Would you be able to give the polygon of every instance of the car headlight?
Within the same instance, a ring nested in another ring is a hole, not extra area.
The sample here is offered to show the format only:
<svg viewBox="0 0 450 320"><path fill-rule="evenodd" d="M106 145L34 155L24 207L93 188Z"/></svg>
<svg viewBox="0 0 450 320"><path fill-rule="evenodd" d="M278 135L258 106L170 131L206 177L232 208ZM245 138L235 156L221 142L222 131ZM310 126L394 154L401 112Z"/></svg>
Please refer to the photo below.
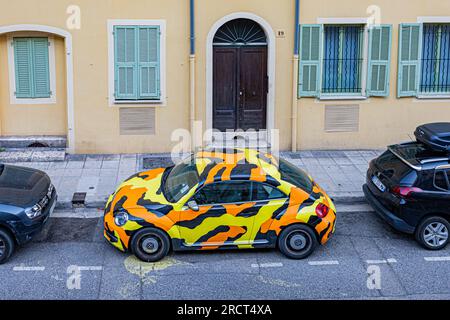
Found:
<svg viewBox="0 0 450 320"><path fill-rule="evenodd" d="M115 214L114 219L115 224L120 227L124 226L127 222L129 218L128 214L125 212L119 212Z"/></svg>
<svg viewBox="0 0 450 320"><path fill-rule="evenodd" d="M33 219L40 215L42 209L40 205L37 204L31 208L25 210L25 212L28 218Z"/></svg>

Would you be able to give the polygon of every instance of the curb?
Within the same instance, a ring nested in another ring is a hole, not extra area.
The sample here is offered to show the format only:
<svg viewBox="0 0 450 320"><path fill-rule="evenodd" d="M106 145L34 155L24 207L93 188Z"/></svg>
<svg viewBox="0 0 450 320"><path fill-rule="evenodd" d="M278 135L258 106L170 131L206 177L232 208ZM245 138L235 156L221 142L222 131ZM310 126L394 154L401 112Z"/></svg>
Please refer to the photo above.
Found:
<svg viewBox="0 0 450 320"><path fill-rule="evenodd" d="M56 209L61 210L68 210L80 208L93 209L99 209L103 210L106 206L107 200L92 200L86 199L85 205L80 207L78 206L73 206L71 201L67 200L58 200L56 207ZM350 193L348 194L344 194L334 195L330 196L333 198L335 205L363 204L367 203L366 202L364 195L359 193L351 195Z"/></svg>

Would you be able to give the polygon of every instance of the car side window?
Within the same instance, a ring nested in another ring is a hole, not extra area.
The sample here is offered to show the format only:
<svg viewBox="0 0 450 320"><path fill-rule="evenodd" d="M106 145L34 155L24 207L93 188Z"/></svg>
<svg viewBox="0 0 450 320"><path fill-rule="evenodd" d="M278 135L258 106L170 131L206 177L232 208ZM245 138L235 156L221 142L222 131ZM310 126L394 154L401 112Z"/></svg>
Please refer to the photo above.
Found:
<svg viewBox="0 0 450 320"><path fill-rule="evenodd" d="M449 172L447 171L439 170L435 172L434 181L434 185L436 189L448 191L449 190L449 186L448 182Z"/></svg>
<svg viewBox="0 0 450 320"><path fill-rule="evenodd" d="M252 187L251 182L231 181L225 182L219 182L210 184L205 186L195 194L194 199L199 205L220 204L232 203L247 202L251 201Z"/></svg>
<svg viewBox="0 0 450 320"><path fill-rule="evenodd" d="M286 198L286 196L283 192L276 188L267 184L259 183L254 183L253 192L253 196L252 200L256 201L267 200L279 199Z"/></svg>

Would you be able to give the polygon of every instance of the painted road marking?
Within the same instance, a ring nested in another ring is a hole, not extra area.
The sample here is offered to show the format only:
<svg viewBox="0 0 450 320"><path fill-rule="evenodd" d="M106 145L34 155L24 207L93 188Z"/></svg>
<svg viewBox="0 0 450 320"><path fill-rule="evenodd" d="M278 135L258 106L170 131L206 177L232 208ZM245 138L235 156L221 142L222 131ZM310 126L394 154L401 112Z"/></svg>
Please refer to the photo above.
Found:
<svg viewBox="0 0 450 320"><path fill-rule="evenodd" d="M261 264L252 264L251 266L254 268L270 268L279 267L283 267L283 264L281 263L263 263Z"/></svg>
<svg viewBox="0 0 450 320"><path fill-rule="evenodd" d="M45 269L45 267L28 267L21 265L23 266L15 266L13 269L13 271L44 271Z"/></svg>
<svg viewBox="0 0 450 320"><path fill-rule="evenodd" d="M335 260L329 260L327 261L312 261L308 262L308 264L314 266L331 265L339 265L339 262Z"/></svg>
<svg viewBox="0 0 450 320"><path fill-rule="evenodd" d="M397 260L392 258L388 259L378 260L366 260L366 263L369 264L373 265L374 264L388 264L397 263Z"/></svg>
<svg viewBox="0 0 450 320"><path fill-rule="evenodd" d="M447 257L424 257L424 260L428 262L437 262L450 261L450 256L445 256Z"/></svg>
<svg viewBox="0 0 450 320"><path fill-rule="evenodd" d="M103 267L101 266L80 266L79 269L81 271L102 271L103 269Z"/></svg>

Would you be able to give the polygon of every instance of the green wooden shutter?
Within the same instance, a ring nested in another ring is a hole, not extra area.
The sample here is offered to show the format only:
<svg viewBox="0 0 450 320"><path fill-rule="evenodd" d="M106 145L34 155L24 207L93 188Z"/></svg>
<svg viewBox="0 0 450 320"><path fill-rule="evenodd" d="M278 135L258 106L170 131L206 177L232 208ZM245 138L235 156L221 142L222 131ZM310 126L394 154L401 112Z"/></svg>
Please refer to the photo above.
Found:
<svg viewBox="0 0 450 320"><path fill-rule="evenodd" d="M149 27L139 27L138 43L139 49L139 63L138 67L139 89L139 99L160 99L160 30L159 26L153 26Z"/></svg>
<svg viewBox="0 0 450 320"><path fill-rule="evenodd" d="M390 63L391 50L392 26L390 25L383 25L379 26L374 26L369 29L369 53L368 68L367 91L367 96L380 96L385 97L389 95Z"/></svg>
<svg viewBox="0 0 450 320"><path fill-rule="evenodd" d="M32 54L33 76L33 82L34 98L48 98L51 96L50 85L49 62L49 51L48 53L49 42L47 38L33 38L31 42L33 55Z"/></svg>
<svg viewBox="0 0 450 320"><path fill-rule="evenodd" d="M420 69L421 43L421 24L401 24L399 34L399 47L398 70L398 97L416 96L418 92L418 82Z"/></svg>
<svg viewBox="0 0 450 320"><path fill-rule="evenodd" d="M33 94L32 89L33 86L32 79L31 42L26 38L14 38L13 44L14 46L15 77L16 85L16 90L15 94L17 98L32 98Z"/></svg>
<svg viewBox="0 0 450 320"><path fill-rule="evenodd" d="M300 52L299 75L299 97L318 97L320 93L320 83L321 61L321 53L323 33L323 29L322 25L300 25Z"/></svg>
<svg viewBox="0 0 450 320"><path fill-rule="evenodd" d="M115 99L133 100L138 99L138 83L137 60L137 27L133 26L114 26L115 66Z"/></svg>

